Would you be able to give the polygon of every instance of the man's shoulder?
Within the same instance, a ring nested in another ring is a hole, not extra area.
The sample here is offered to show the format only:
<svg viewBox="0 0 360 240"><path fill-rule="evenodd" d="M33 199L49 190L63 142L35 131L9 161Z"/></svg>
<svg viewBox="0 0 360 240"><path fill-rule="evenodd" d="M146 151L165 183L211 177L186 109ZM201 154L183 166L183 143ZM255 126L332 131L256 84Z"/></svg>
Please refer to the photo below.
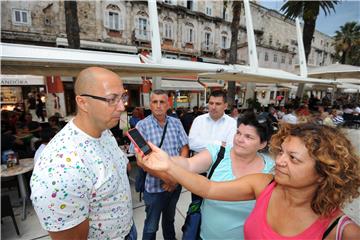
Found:
<svg viewBox="0 0 360 240"><path fill-rule="evenodd" d="M205 113L205 114L198 115L198 116L194 118L194 122L197 121L202 121L208 118L209 118L209 113Z"/></svg>
<svg viewBox="0 0 360 240"><path fill-rule="evenodd" d="M237 123L237 121L233 118L229 116L226 114L224 114L224 119L228 122L232 122Z"/></svg>
<svg viewBox="0 0 360 240"><path fill-rule="evenodd" d="M150 124L152 121L152 115L149 115L143 119L139 120L137 124L138 127L138 125L140 126L146 124Z"/></svg>
<svg viewBox="0 0 360 240"><path fill-rule="evenodd" d="M181 124L181 123L180 119L177 118L172 116L168 116L167 120L171 123Z"/></svg>

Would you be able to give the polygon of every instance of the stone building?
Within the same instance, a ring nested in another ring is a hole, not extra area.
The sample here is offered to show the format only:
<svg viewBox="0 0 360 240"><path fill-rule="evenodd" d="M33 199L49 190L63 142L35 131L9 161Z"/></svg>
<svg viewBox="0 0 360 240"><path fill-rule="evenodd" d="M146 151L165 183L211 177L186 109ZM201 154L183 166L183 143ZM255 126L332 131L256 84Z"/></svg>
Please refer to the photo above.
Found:
<svg viewBox="0 0 360 240"><path fill-rule="evenodd" d="M216 63L226 63L231 36L230 26L232 18L231 3L228 8L223 1L205 1L164 0L158 2L159 27L160 31L163 56L169 58ZM148 6L146 1L126 1L105 0L101 1L78 1L78 14L80 30L81 48L86 49L126 53L130 54L147 53L151 50L151 43ZM1 41L13 43L30 44L57 47L67 47L64 7L64 1L1 1ZM275 11L267 9L255 3L251 3L251 9L260 67L276 68L291 72L295 71L294 65L298 62L297 51L296 29L293 21L284 20L282 16ZM314 66L327 65L333 62L334 51L331 37L316 31L309 60L309 64ZM238 60L239 64L248 64L247 40L246 35L244 11L242 10L239 39ZM141 80L134 84L130 84L129 89L136 95L141 93Z"/></svg>

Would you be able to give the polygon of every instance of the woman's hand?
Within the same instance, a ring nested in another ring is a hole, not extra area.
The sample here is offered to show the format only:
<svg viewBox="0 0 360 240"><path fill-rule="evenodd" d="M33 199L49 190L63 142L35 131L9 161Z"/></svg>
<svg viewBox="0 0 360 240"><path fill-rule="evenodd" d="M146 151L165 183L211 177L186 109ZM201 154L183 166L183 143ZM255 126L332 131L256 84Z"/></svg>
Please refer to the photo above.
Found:
<svg viewBox="0 0 360 240"><path fill-rule="evenodd" d="M141 165L143 165L148 168L157 171L165 171L169 170L171 163L171 161L169 155L155 145L150 142L148 142L149 146L151 147L152 151L151 153L145 156L140 157L138 160L139 161ZM139 149L135 149L136 152L140 155Z"/></svg>

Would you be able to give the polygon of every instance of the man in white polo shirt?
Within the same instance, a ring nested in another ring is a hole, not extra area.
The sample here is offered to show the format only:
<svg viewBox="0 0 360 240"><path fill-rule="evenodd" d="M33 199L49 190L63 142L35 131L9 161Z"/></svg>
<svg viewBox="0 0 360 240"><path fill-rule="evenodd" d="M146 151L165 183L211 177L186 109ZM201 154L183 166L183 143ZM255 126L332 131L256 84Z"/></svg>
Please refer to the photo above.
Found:
<svg viewBox="0 0 360 240"><path fill-rule="evenodd" d="M195 118L192 124L189 135L189 146L191 150L195 152L199 152L205 149L207 145L212 144L216 144L221 145L222 142L226 142L226 146L233 146L233 138L237 128L237 124L236 120L225 114L225 110L228 105L226 101L226 93L220 90L216 90L211 93L209 98L208 105L209 113L201 115Z"/></svg>

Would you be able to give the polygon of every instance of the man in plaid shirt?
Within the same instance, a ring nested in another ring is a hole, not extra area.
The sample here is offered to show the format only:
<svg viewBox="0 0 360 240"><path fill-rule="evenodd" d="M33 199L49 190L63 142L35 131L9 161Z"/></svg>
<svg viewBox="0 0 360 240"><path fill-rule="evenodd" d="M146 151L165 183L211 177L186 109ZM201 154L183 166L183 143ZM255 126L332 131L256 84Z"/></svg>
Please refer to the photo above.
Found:
<svg viewBox="0 0 360 240"><path fill-rule="evenodd" d="M143 239L156 239L156 234L158 227L161 214L162 214L163 239L175 239L174 219L176 210L176 205L181 192L181 186L172 183L170 179L165 182L159 178L167 179L166 176L160 176L164 173L155 173L148 169L144 169L147 173L145 184L144 198L146 209L146 217L143 232ZM149 141L158 146L160 145L161 140L166 124L167 124L165 135L161 148L171 156L179 156L188 157L189 151L187 135L179 119L173 117L167 116L166 112L169 108L168 97L167 92L162 90L154 90L150 96L150 108L152 114L137 123L136 127L143 136L146 141ZM134 147L132 144L130 148L132 152Z"/></svg>

